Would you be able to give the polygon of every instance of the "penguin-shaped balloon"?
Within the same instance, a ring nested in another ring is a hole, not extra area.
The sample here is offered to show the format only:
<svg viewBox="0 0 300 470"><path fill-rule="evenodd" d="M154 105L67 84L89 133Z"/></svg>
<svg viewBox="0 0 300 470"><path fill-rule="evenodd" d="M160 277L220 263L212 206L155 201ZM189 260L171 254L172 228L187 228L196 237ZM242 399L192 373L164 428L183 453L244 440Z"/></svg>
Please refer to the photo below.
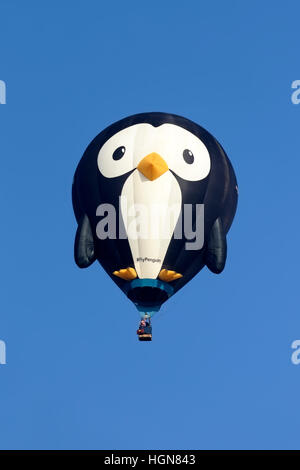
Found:
<svg viewBox="0 0 300 470"><path fill-rule="evenodd" d="M237 183L233 168L224 150L215 138L203 128L188 119L172 114L154 112L134 115L121 120L111 125L99 134L88 146L75 172L72 191L73 206L78 225L75 241L75 261L79 267L86 268L97 259L108 274L135 304L140 312L158 311L162 303L187 283L206 265L213 273L219 273L224 269L227 251L226 236L235 215L237 203Z"/></svg>

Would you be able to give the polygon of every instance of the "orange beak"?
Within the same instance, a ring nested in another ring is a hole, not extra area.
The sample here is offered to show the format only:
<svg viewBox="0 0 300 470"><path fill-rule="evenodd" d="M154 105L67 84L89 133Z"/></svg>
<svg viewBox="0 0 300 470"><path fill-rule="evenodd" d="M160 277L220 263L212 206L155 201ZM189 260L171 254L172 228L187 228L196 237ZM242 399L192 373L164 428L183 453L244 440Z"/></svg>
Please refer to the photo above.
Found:
<svg viewBox="0 0 300 470"><path fill-rule="evenodd" d="M137 168L145 177L151 181L153 181L159 177L167 171L168 171L168 166L163 158L156 152L152 152L142 159L138 164Z"/></svg>

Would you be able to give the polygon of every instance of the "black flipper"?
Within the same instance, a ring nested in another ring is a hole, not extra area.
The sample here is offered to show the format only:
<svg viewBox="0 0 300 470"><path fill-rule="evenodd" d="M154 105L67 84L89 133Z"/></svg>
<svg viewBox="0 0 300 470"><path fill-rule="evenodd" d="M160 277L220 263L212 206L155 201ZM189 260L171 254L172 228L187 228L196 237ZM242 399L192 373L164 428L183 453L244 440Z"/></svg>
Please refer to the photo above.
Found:
<svg viewBox="0 0 300 470"><path fill-rule="evenodd" d="M75 239L74 254L75 261L79 268L85 268L91 265L95 261L96 257L94 244L94 240L88 216L85 213L81 218L79 222L77 230Z"/></svg>
<svg viewBox="0 0 300 470"><path fill-rule="evenodd" d="M222 272L225 266L226 259L227 253L227 247L226 236L224 232L221 217L217 218L212 227L206 249L205 261L208 268L214 273L218 274Z"/></svg>

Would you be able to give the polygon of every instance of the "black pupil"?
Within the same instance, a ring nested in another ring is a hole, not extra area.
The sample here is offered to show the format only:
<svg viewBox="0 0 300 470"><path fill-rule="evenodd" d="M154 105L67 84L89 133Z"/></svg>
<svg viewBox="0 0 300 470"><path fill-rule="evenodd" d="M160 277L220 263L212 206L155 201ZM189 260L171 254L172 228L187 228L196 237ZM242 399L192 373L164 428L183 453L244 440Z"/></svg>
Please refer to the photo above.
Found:
<svg viewBox="0 0 300 470"><path fill-rule="evenodd" d="M192 152L188 149L185 149L183 152L183 157L186 163L191 164L194 162L194 156Z"/></svg>
<svg viewBox="0 0 300 470"><path fill-rule="evenodd" d="M117 148L113 153L113 159L116 160L120 160L124 155L126 150L124 146L121 146Z"/></svg>

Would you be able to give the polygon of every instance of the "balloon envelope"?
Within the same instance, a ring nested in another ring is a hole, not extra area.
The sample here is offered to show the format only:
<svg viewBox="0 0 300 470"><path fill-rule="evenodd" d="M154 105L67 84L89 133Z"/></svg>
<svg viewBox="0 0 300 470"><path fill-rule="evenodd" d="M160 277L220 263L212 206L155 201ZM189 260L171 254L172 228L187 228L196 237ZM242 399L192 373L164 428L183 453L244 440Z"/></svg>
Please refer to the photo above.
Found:
<svg viewBox="0 0 300 470"><path fill-rule="evenodd" d="M163 113L144 113L125 118L111 125L100 133L88 146L75 172L72 190L73 207L78 224L75 240L75 261L79 267L86 268L97 259L107 273L142 313L158 311L161 305L188 282L206 265L213 273L219 273L224 269L227 252L226 235L233 221L237 204L237 183L233 168L224 150L215 138L201 126L181 116Z"/></svg>

